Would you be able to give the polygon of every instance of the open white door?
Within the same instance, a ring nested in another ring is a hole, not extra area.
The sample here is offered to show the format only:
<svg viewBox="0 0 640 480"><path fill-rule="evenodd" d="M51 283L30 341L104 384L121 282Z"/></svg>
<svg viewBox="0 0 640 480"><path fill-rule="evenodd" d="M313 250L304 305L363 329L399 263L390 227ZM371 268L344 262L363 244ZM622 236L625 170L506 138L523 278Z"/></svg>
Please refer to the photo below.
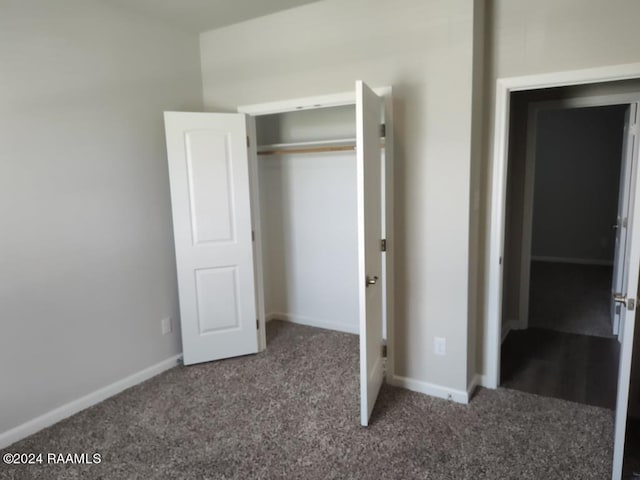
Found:
<svg viewBox="0 0 640 480"><path fill-rule="evenodd" d="M626 270L629 274L623 275L622 288L617 301L621 304L620 315L620 325L622 336L620 355L618 387L615 417L615 433L613 467L612 480L620 480L622 475L629 394L634 331L637 302L638 280L640 269L640 195L637 189L640 184L638 177L640 172L638 162L638 143L639 139L638 122L639 109L640 103L633 103L630 108L630 117L629 126L631 141L629 147L632 152L629 165L630 173L628 227L626 253Z"/></svg>
<svg viewBox="0 0 640 480"><path fill-rule="evenodd" d="M361 424L366 427L382 383L384 371L382 353L382 279L381 225L382 213L381 191L382 187L381 166L380 130L382 108L382 101L363 81L356 81L357 199L358 225L359 301L360 329L360 366Z"/></svg>
<svg viewBox="0 0 640 480"><path fill-rule="evenodd" d="M258 352L252 245L252 239L246 120L244 114L229 114L165 112L165 124L168 155L180 307L183 359L185 365Z"/></svg>
<svg viewBox="0 0 640 480"><path fill-rule="evenodd" d="M622 305L614 300L616 294L622 292L626 273L627 235L628 231L627 226L629 215L629 196L631 181L631 169L634 137L633 131L630 127L631 111L634 105L630 105L626 113L624 129L619 187L618 210L616 224L614 227L616 230L612 285L611 308L611 314L613 330L613 335L617 335L621 337L622 333L620 318Z"/></svg>

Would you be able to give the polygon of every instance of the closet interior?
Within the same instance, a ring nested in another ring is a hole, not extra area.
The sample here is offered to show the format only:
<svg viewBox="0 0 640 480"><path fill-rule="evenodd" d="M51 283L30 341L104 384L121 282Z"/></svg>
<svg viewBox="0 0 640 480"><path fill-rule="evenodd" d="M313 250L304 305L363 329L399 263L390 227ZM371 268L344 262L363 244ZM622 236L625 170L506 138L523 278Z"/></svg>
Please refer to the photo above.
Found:
<svg viewBox="0 0 640 480"><path fill-rule="evenodd" d="M312 326L359 334L358 287L358 248L357 225L356 129L355 104L333 107L308 109L275 114L256 116L257 163L264 299L267 320L279 319Z"/></svg>

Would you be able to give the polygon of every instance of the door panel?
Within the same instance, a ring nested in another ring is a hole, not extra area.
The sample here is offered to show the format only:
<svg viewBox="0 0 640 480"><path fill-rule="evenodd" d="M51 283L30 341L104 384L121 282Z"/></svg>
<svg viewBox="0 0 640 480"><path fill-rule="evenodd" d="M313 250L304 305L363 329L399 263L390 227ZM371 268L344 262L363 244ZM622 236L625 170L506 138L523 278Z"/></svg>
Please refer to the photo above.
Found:
<svg viewBox="0 0 640 480"><path fill-rule="evenodd" d="M631 365L632 359L638 285L638 277L640 270L640 196L637 191L639 183L638 123L639 103L631 104L630 122L631 138L630 146L632 153L629 167L630 173L628 226L625 268L626 273L623 277L621 293L634 302L621 305L620 326L622 333L615 419L615 435L612 479L618 480L622 479L622 472L629 398Z"/></svg>
<svg viewBox="0 0 640 480"><path fill-rule="evenodd" d="M166 112L165 119L177 268L184 364L191 364L257 352L255 292L253 264L248 161L246 143L247 133L245 116L241 114L229 114Z"/></svg>
<svg viewBox="0 0 640 480"><path fill-rule="evenodd" d="M616 224L615 250L614 259L612 285L611 308L611 314L613 330L613 335L622 335L622 331L620 328L620 321L621 309L619 304L614 301L614 295L623 291L627 250L627 235L628 231L627 226L629 211L629 197L631 177L631 158L633 151L633 146L634 136L630 127L630 116L633 106L629 106L626 115L624 129L620 179L619 186L618 209Z"/></svg>
<svg viewBox="0 0 640 480"><path fill-rule="evenodd" d="M382 353L382 255L380 246L381 236L382 202L381 153L379 132L382 115L382 100L365 84L358 80L356 87L357 185L359 284L360 338L361 425L367 425L382 383L384 372Z"/></svg>

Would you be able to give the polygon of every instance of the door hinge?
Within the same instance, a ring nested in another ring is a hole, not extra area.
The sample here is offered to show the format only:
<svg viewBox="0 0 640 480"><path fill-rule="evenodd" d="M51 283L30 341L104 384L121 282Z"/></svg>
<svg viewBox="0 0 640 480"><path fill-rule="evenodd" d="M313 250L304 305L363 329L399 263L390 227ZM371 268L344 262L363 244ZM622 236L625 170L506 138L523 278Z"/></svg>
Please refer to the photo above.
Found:
<svg viewBox="0 0 640 480"><path fill-rule="evenodd" d="M255 242L255 232L253 229L251 233L252 241Z"/></svg>
<svg viewBox="0 0 640 480"><path fill-rule="evenodd" d="M381 347L381 353L383 358L386 358L387 356L387 345L385 344L384 343Z"/></svg>
<svg viewBox="0 0 640 480"><path fill-rule="evenodd" d="M380 127L380 137L382 138L386 138L386 124L381 124Z"/></svg>
<svg viewBox="0 0 640 480"><path fill-rule="evenodd" d="M259 319L256 319L256 327L259 331L259 325L260 327L259 323Z"/></svg>
<svg viewBox="0 0 640 480"><path fill-rule="evenodd" d="M248 136L246 136L246 143L248 149L250 146L250 137Z"/></svg>
<svg viewBox="0 0 640 480"><path fill-rule="evenodd" d="M387 250L387 241L386 239L382 239L381 242L381 250L382 252L386 252Z"/></svg>

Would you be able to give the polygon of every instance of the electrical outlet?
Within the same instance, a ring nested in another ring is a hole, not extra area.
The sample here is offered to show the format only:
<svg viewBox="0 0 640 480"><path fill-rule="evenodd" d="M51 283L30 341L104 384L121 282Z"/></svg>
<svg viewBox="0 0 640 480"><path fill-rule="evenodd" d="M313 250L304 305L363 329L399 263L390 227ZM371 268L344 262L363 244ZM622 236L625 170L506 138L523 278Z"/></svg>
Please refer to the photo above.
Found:
<svg viewBox="0 0 640 480"><path fill-rule="evenodd" d="M446 339L442 337L435 337L434 340L434 354L442 356L446 355Z"/></svg>
<svg viewBox="0 0 640 480"><path fill-rule="evenodd" d="M172 326L171 317L166 317L161 320L161 330L163 335L166 335L172 332Z"/></svg>

